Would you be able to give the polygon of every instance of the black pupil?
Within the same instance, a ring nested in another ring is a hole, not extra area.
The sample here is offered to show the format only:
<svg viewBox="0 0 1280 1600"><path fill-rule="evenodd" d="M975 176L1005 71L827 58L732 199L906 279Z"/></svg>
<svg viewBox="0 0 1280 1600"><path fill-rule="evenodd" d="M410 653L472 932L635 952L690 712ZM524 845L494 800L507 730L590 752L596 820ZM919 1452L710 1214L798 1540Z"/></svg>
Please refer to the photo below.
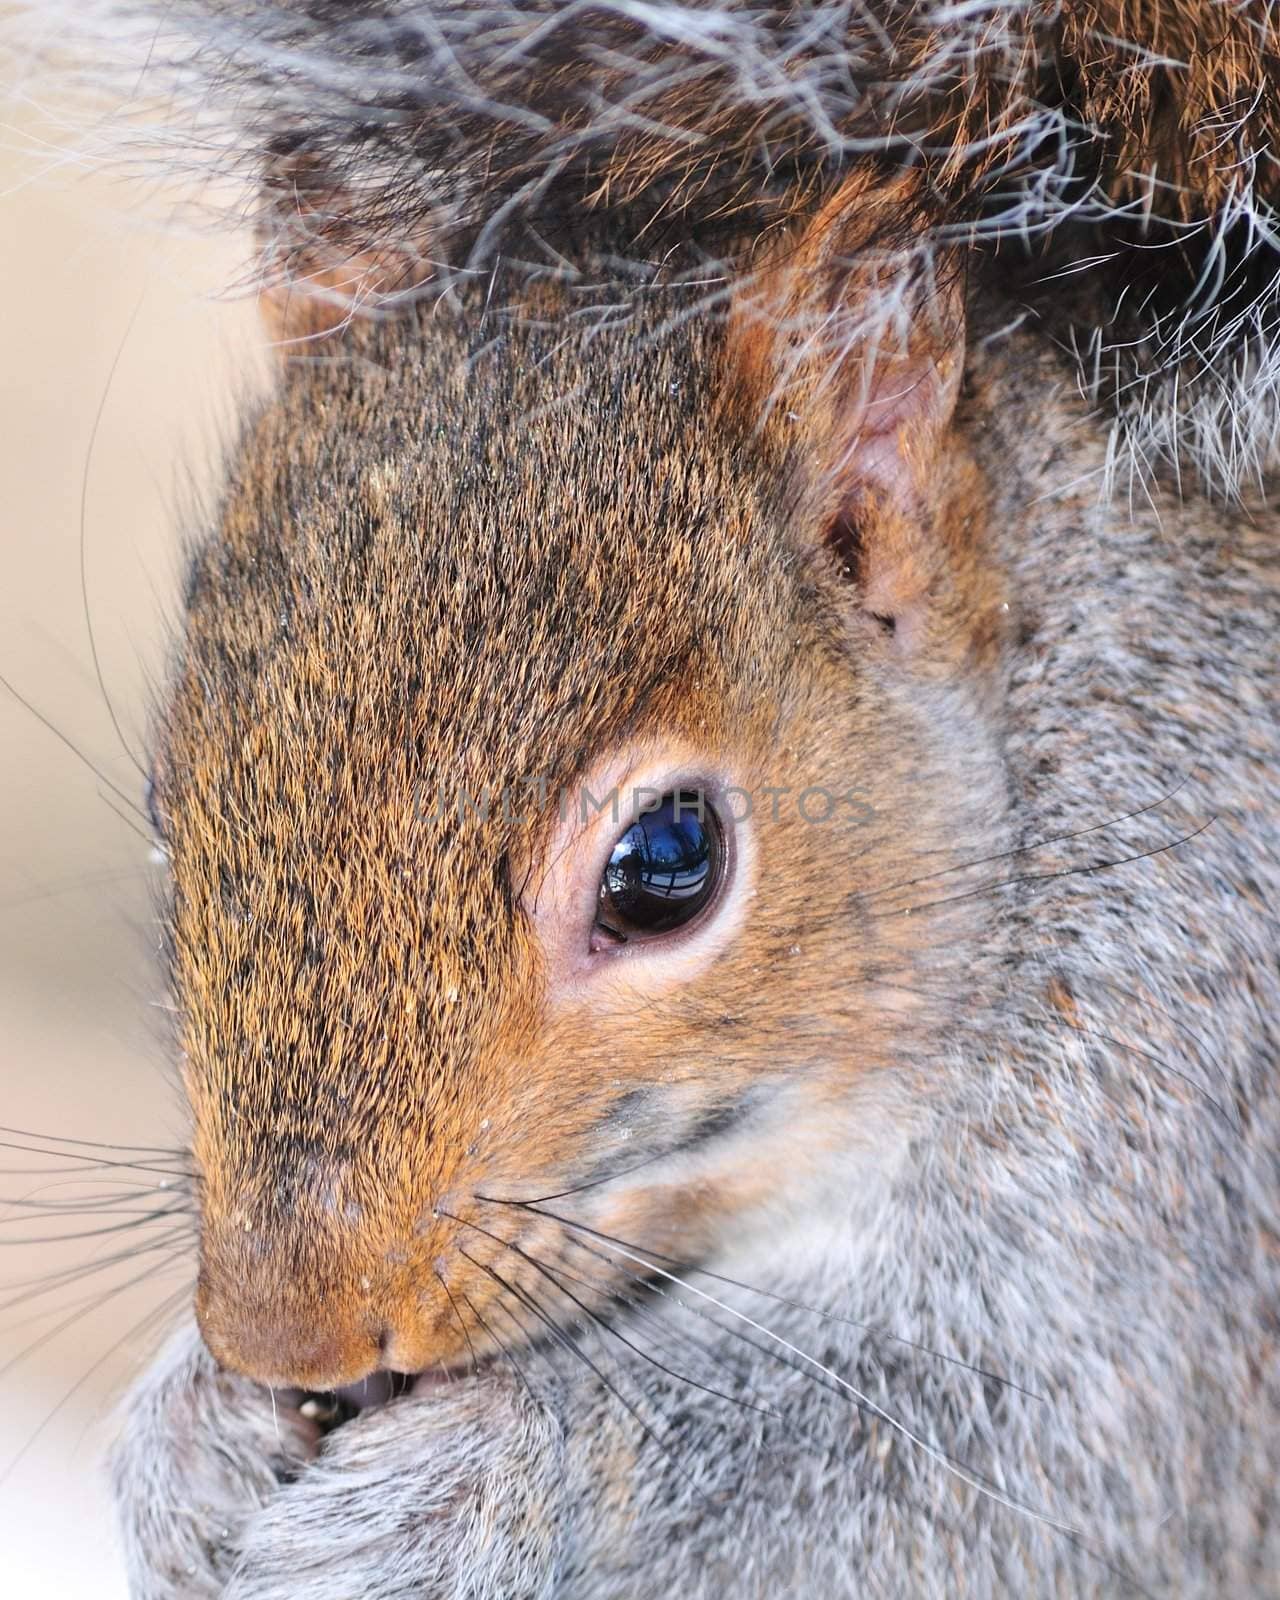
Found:
<svg viewBox="0 0 1280 1600"><path fill-rule="evenodd" d="M706 905L716 889L723 852L720 824L703 796L697 791L680 790L666 795L656 808L643 814L619 837L606 867L600 890L600 921L622 935L664 933L690 922Z"/></svg>

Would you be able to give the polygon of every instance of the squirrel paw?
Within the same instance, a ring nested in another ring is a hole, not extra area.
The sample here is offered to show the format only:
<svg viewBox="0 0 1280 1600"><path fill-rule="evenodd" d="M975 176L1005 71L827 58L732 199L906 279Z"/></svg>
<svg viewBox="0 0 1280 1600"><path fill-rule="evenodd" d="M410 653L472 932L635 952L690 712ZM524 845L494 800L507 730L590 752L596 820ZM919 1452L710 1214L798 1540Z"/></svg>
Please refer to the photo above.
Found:
<svg viewBox="0 0 1280 1600"><path fill-rule="evenodd" d="M119 1441L112 1452L111 1470L134 1600L196 1600L221 1595L231 1572L244 1523L301 1470L316 1451L319 1430L258 1385L218 1369L192 1324L178 1333L125 1397Z"/></svg>
<svg viewBox="0 0 1280 1600"><path fill-rule="evenodd" d="M500 1379L466 1380L369 1411L329 1435L317 1459L292 1484L270 1499L246 1527L225 1600L437 1600L544 1600L553 1593L561 1519L555 1505L561 1474L561 1434L550 1415Z"/></svg>

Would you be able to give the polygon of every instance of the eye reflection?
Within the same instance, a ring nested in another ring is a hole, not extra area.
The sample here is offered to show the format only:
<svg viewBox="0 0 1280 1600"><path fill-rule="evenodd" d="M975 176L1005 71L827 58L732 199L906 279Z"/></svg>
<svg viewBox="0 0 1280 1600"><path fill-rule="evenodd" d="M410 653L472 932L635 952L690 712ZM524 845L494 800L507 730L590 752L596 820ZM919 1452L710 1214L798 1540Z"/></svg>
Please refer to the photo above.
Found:
<svg viewBox="0 0 1280 1600"><path fill-rule="evenodd" d="M600 884L597 925L620 941L663 934L687 925L710 903L721 881L724 859L723 831L718 818L701 791L683 789L666 794L656 808L641 815L627 828L615 844Z"/></svg>

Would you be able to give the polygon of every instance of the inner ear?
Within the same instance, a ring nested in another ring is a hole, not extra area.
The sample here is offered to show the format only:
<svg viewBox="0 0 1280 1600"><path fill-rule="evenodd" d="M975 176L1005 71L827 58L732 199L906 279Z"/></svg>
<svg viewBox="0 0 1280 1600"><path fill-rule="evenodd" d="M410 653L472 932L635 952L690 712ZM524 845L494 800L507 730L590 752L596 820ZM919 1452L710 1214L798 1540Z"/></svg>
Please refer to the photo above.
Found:
<svg viewBox="0 0 1280 1600"><path fill-rule="evenodd" d="M844 576L851 580L857 580L862 572L863 542L862 523L853 509L844 506L833 513L826 527L824 541L834 556Z"/></svg>
<svg viewBox="0 0 1280 1600"><path fill-rule="evenodd" d="M958 304L930 305L902 343L848 356L855 371L835 376L814 424L817 447L810 465L816 497L823 508L813 531L831 553L866 617L903 648L924 639L928 612L944 603L947 589L956 579L957 544L965 529L977 528L975 475L951 430L963 363L963 335Z"/></svg>
<svg viewBox="0 0 1280 1600"><path fill-rule="evenodd" d="M842 576L861 600L863 611L885 636L892 637L897 634L899 605L873 581L873 574L868 558L868 543L874 548L875 541L867 539L867 523L876 516L870 501L863 500L860 510L846 505L838 509L826 521L823 541L833 557Z"/></svg>
<svg viewBox="0 0 1280 1600"><path fill-rule="evenodd" d="M796 539L823 549L849 586L851 597L882 636L909 644L924 639L929 609L945 604L958 568L970 565L960 547L984 519L975 514L976 475L954 437L953 422L965 354L963 272L960 257L931 249L929 228L908 177L877 188L861 177L835 193L785 249L763 264L735 300L729 324L730 373L737 400L753 409L758 425L773 434L798 477Z"/></svg>

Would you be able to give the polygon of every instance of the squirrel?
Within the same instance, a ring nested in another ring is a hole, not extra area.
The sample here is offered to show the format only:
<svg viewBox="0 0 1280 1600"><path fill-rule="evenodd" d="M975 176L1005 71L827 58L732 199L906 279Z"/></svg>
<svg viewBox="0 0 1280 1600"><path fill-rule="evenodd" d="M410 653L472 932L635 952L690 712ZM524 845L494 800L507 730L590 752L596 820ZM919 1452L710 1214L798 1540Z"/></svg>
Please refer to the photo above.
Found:
<svg viewBox="0 0 1280 1600"><path fill-rule="evenodd" d="M164 940L188 1105L199 1261L195 1314L127 1395L112 1465L134 1594L251 1600L603 1600L1279 1594L1280 1047L1277 517L1267 495L1276 446L1277 33L1273 6L1219 3L788 6L190 0L109 11L160 77L229 131L219 149L255 174L264 309L283 353L278 389L248 422L189 571L182 632L155 729L151 802L169 864Z"/></svg>

